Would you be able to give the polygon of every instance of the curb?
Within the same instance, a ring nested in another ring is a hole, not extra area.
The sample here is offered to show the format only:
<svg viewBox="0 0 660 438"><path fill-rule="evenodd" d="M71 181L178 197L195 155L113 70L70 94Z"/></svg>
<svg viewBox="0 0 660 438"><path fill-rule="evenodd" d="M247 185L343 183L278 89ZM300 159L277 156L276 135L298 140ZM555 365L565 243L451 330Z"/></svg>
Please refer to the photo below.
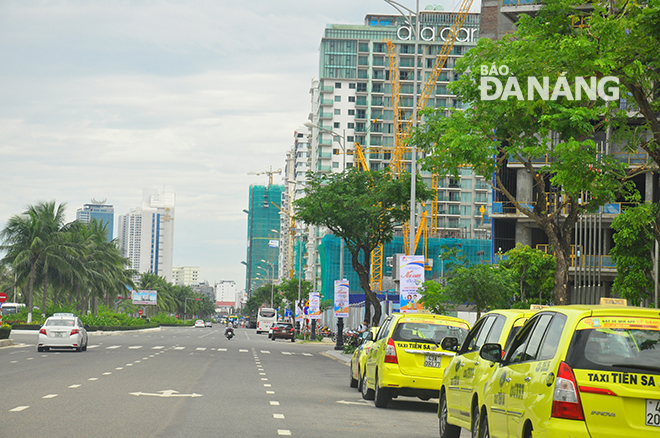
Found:
<svg viewBox="0 0 660 438"><path fill-rule="evenodd" d="M1 340L0 341L0 348L9 346L14 345L14 343L13 339L3 339Z"/></svg>
<svg viewBox="0 0 660 438"><path fill-rule="evenodd" d="M347 355L335 350L329 350L331 351L321 352L319 353L324 356L337 361L347 366L350 366L351 358L351 356Z"/></svg>

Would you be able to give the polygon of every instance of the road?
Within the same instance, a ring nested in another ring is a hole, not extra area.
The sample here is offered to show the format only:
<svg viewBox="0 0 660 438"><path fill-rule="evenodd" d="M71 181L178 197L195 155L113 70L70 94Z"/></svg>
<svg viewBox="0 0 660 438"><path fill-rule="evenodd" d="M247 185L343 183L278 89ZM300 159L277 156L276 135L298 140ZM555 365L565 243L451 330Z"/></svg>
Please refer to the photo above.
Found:
<svg viewBox="0 0 660 438"><path fill-rule="evenodd" d="M0 349L0 437L157 437L231 436L248 437L296 436L301 437L368 437L372 436L437 437L437 403L402 397L393 401L387 409L376 409L371 401L364 401L356 390L349 387L349 373L346 364L326 354L332 344L273 341L248 329L237 329L237 336L229 342L223 335L224 327L216 325L212 328L164 328L151 332L131 332L114 336L90 335L88 351L80 353L64 351L37 353L35 343L37 334L11 333L16 345Z"/></svg>

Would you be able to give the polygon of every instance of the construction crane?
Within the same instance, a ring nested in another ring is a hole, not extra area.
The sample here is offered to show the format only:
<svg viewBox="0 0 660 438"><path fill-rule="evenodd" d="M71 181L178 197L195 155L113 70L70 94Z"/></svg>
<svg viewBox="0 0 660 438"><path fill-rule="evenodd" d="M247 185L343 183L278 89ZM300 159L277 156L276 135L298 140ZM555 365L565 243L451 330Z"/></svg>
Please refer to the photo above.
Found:
<svg viewBox="0 0 660 438"><path fill-rule="evenodd" d="M473 0L462 0L460 7L451 26L441 50L435 60L433 68L425 84L417 104L416 117L406 117L405 111L400 104L400 95L399 72L394 46L391 40L387 40L390 72L390 81L392 93L392 105L395 136L395 146L390 165L391 172L393 177L399 177L405 170L404 159L406 151L410 151L406 144L407 140L420 119L420 112L426 105L435 88L437 80L445 64L472 5ZM414 254L420 238L423 236L423 249L424 257L427 258L428 227L434 235L437 229L437 200L439 184L439 179L437 175L432 175L432 189L436 194L436 198L431 206L430 226L426 227L425 221L427 216L427 212L423 212L417 233L410 249L409 232L411 224L407 222L403 223L404 235L404 253L409 254ZM372 289L378 291L382 290L383 255L382 244L372 252L372 266L371 279ZM419 15L416 19L420 19Z"/></svg>
<svg viewBox="0 0 660 438"><path fill-rule="evenodd" d="M281 168L274 171L271 164L268 171L256 172L249 172L248 175L268 175L269 179L267 187L266 185L266 189L267 191L271 184L272 186L273 180L273 175L276 174L282 174L282 170Z"/></svg>

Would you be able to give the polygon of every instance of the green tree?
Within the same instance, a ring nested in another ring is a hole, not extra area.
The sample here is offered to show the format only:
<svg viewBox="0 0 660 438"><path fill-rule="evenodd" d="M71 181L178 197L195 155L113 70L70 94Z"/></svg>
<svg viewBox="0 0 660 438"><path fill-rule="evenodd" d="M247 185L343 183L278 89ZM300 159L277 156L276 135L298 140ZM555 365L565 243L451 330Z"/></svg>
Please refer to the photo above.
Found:
<svg viewBox="0 0 660 438"><path fill-rule="evenodd" d="M487 176L494 175L494 188L497 198L508 212L518 212L532 220L546 235L556 258L554 301L558 304L569 304L568 285L573 230L580 215L597 211L601 206L629 193L632 175L624 164L610 154L603 154L593 138L605 138L605 132L626 134L627 115L614 103L599 98L590 101L583 92L580 100L561 95L549 100L540 99L539 93L493 100L482 99L481 79L491 73L482 74L482 68L508 66L511 75L499 79L515 78L526 93L528 79L553 78L565 78L570 85L578 77L600 76L596 60L587 63L582 53L584 41L577 37L584 31L573 26L572 8L551 6L565 0L549 0L534 18L524 16L519 22L517 31L497 41L483 39L457 63L457 70L463 75L451 88L469 108L444 117L444 111L425 111L426 122L413 135L412 140L429 153L423 164L424 168L443 175L457 174L460 166L470 165L477 174ZM515 180L529 180L530 191L520 190ZM627 136L629 147L635 147L635 137ZM513 162L520 170L509 167Z"/></svg>
<svg viewBox="0 0 660 438"><path fill-rule="evenodd" d="M507 270L501 268L497 265L483 264L475 264L470 266L458 266L453 270L444 287L439 283L432 281L425 282L421 291L422 297L421 301L427 309L434 313L443 314L450 310L454 310L460 305L466 305L477 312L477 319L481 316L482 311L492 308L509 308L516 289L516 284Z"/></svg>
<svg viewBox="0 0 660 438"><path fill-rule="evenodd" d="M519 307L529 308L529 304L538 296L538 304L546 304L552 302L552 292L554 288L554 274L556 263L555 257L542 251L530 247L526 245L517 244L516 247L506 252L507 258L498 264L503 268L508 269L511 273L512 278L518 285L518 292L515 298Z"/></svg>
<svg viewBox="0 0 660 438"><path fill-rule="evenodd" d="M306 300L313 289L313 286L311 282L306 280L289 279L281 282L277 287L278 290L286 303L286 308L294 311L295 301L297 301L299 296L301 300Z"/></svg>
<svg viewBox="0 0 660 438"><path fill-rule="evenodd" d="M653 256L652 258L654 238L654 224L658 208L658 204L645 203L633 208L628 208L612 222L612 228L617 231L613 236L615 246L610 252L617 268L617 275L612 289L623 298L627 298L633 305L639 305L641 301L647 299L654 302ZM654 307L659 305L655 302Z"/></svg>
<svg viewBox="0 0 660 438"><path fill-rule="evenodd" d="M410 210L409 205L411 177L407 174L393 180L387 171L374 171L362 172L353 167L346 172L329 174L309 173L305 197L295 201L296 219L311 225L324 226L344 241L351 255L351 263L360 280L360 286L365 293L365 319L371 319L371 306L374 305L373 324L380 325L381 309L376 293L371 290L370 275L371 252L380 244L390 242L394 235L394 229L408 218ZM416 182L417 201L422 201L431 198L431 193L419 178Z"/></svg>

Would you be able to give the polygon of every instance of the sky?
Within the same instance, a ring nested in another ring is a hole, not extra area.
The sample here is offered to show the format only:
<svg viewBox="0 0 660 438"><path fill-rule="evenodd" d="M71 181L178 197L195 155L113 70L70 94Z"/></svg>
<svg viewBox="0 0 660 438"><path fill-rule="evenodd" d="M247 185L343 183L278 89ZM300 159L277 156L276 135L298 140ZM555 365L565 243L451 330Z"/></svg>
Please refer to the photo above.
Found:
<svg viewBox="0 0 660 438"><path fill-rule="evenodd" d="M231 279L244 290L247 229L248 192L250 184L267 185L268 176L248 174L284 167L286 152L292 148L294 131L307 121L311 108L309 90L312 78L319 76L319 45L327 23L363 24L366 13L397 13L385 0L208 0L91 1L81 0L40 1L6 0L0 1L0 228L10 217L43 200L66 204L66 222L74 221L76 210L94 199L114 205L116 218L141 204L143 187L176 192L173 266L199 266L200 280L212 283ZM457 9L456 0L420 2L420 7L440 3L449 11ZM414 9L414 0L399 0L403 4ZM273 184L282 184L282 178L275 174Z"/></svg>

